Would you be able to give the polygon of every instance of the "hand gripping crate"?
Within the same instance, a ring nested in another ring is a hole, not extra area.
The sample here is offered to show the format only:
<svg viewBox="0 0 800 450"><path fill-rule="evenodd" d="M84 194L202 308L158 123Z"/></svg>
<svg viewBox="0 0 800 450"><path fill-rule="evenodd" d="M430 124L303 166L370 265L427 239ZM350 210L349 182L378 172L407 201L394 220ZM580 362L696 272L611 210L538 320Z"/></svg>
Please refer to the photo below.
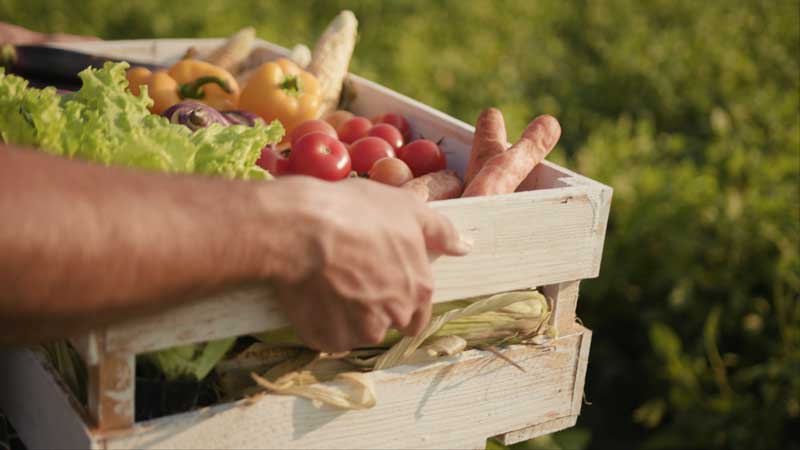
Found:
<svg viewBox="0 0 800 450"><path fill-rule="evenodd" d="M316 406L306 399L286 396L265 395L142 422L134 422L135 355L180 345L270 330L288 324L265 287L235 290L95 330L71 340L89 369L88 408L78 403L46 361L26 348L0 351L0 406L29 448L333 448L484 448L486 439L495 436L507 445L574 425L580 411L592 332L574 322L580 280L598 276L612 192L611 188L549 162L541 163L514 194L432 202L431 206L449 217L461 233L475 241L472 252L463 258L440 257L433 264L436 302L540 286L554 310L551 319L560 336L543 347L511 346L501 353L515 362L523 371L490 352L473 350L431 364L402 366L367 374L376 386L378 405L368 410L348 411ZM474 128L429 107L355 75L348 76L355 97L349 108L355 113L370 117L387 111L404 114L420 134L435 140L441 138L451 167L463 173L469 154ZM88 52L143 61L168 62L176 60L190 45L202 50L221 44L221 40L175 40L116 41L66 44L62 46ZM284 56L288 50L260 40L257 45Z"/></svg>

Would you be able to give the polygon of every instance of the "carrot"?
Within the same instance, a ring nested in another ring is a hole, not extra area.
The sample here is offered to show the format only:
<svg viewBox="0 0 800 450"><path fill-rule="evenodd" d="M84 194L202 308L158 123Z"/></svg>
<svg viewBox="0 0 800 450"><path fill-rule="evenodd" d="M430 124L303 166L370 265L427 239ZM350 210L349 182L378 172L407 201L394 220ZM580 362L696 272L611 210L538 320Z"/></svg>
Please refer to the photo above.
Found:
<svg viewBox="0 0 800 450"><path fill-rule="evenodd" d="M490 108L483 111L477 119L470 157L464 177L464 184L469 185L488 159L506 150L507 144L507 138L505 125L502 113L497 108Z"/></svg>
<svg viewBox="0 0 800 450"><path fill-rule="evenodd" d="M557 143L561 133L561 127L556 119L548 115L538 117L528 125L521 137L511 148L488 159L479 172L465 190L462 197L467 197L513 193L538 163L542 161Z"/></svg>
<svg viewBox="0 0 800 450"><path fill-rule="evenodd" d="M400 186L404 189L410 190L422 200L426 202L430 201L447 199L459 197L463 189L463 184L456 173L450 170L441 170L443 171L433 172L413 179Z"/></svg>

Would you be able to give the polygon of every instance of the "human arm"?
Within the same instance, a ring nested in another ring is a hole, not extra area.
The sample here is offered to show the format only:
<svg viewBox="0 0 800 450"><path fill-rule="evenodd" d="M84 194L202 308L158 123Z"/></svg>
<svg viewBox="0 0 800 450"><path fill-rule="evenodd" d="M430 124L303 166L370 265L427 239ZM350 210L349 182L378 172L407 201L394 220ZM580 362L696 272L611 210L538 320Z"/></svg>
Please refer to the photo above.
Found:
<svg viewBox="0 0 800 450"><path fill-rule="evenodd" d="M7 44L21 45L26 44L41 44L49 42L71 42L95 40L100 40L93 36L77 35L58 33L49 34L36 32L10 23L0 22L0 44Z"/></svg>
<svg viewBox="0 0 800 450"><path fill-rule="evenodd" d="M432 282L426 247L439 253L462 254L467 250L449 222L406 193L365 180L326 183L297 176L270 182L233 181L196 176L158 174L74 161L6 146L0 148L0 322L3 326L0 342L26 342L63 336L122 317L155 311L200 294L247 282L273 281L286 314L309 344L322 350L340 350L376 341L390 325L412 334L421 328L430 313Z"/></svg>

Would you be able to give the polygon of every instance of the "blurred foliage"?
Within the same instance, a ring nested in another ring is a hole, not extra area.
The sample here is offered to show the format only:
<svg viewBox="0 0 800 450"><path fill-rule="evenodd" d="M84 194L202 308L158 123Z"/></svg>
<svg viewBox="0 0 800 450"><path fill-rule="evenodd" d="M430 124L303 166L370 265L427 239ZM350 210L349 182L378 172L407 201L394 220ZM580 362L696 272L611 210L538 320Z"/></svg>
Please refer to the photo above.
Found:
<svg viewBox="0 0 800 450"><path fill-rule="evenodd" d="M106 39L225 36L246 25L255 25L261 38L286 46L313 41L339 9L351 8L360 20L360 39L351 70L471 123L490 104L503 109L513 137L536 115L547 112L560 118L565 134L552 159L615 188L601 278L583 283L578 314L595 331L587 384L588 400L576 429L519 445L530 448L631 447L658 448L800 448L790 431L800 429L800 39L800 0L699 2L694 0L534 1L332 1L196 0L192 2L93 0L0 0L0 19L39 30L94 34Z"/></svg>

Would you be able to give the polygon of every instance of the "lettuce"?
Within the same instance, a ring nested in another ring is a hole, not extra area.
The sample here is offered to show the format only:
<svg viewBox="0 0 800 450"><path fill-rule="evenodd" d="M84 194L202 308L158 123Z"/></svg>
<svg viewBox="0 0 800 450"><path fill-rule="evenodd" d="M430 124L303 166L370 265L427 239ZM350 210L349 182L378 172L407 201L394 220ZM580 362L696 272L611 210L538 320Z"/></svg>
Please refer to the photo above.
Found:
<svg viewBox="0 0 800 450"><path fill-rule="evenodd" d="M196 173L246 179L270 179L270 175L255 164L264 145L279 142L285 132L279 122L251 127L237 125L225 127L216 125L193 133L184 126L170 123L167 119L150 113L148 108L152 103L145 90L139 97L135 96L127 90L126 63L107 63L101 70L89 68L81 72L82 88L76 93L60 96L54 88L37 89L27 87L27 81L14 75L6 75L0 68L0 136L4 142L33 147L52 154L87 160L107 165L118 165L171 173Z"/></svg>

